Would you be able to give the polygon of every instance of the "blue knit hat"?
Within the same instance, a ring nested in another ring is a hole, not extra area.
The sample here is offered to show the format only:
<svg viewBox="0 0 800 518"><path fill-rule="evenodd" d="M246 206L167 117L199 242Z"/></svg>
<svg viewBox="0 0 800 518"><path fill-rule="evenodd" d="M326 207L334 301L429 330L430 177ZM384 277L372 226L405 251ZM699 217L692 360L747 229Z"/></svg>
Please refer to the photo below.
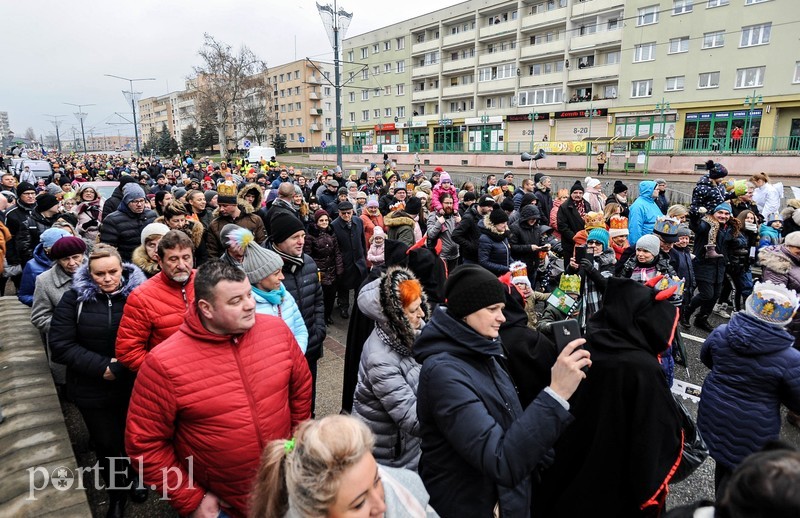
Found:
<svg viewBox="0 0 800 518"><path fill-rule="evenodd" d="M723 210L729 212L727 213L732 213L732 208L730 204L726 202L723 202L715 207L714 212L722 211Z"/></svg>
<svg viewBox="0 0 800 518"><path fill-rule="evenodd" d="M606 229L598 228L594 228L589 232L587 237L587 241L596 241L600 242L603 246L604 250L609 247L609 233Z"/></svg>
<svg viewBox="0 0 800 518"><path fill-rule="evenodd" d="M65 230L60 228L49 228L44 231L40 236L40 241L45 249L49 249L61 238L66 236L70 236L71 234Z"/></svg>

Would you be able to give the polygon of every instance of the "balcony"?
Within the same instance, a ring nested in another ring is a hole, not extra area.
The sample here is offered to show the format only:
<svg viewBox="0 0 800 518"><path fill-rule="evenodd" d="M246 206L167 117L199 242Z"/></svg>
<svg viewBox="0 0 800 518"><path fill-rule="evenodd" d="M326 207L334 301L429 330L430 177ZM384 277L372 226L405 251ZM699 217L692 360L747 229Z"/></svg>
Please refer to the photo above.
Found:
<svg viewBox="0 0 800 518"><path fill-rule="evenodd" d="M317 116L322 115L323 111L321 108L310 108L309 113L313 116Z"/></svg>
<svg viewBox="0 0 800 518"><path fill-rule="evenodd" d="M477 60L473 57L464 58L452 61L451 60L447 60L443 63L442 68L443 73L445 73L460 70L473 69Z"/></svg>
<svg viewBox="0 0 800 518"><path fill-rule="evenodd" d="M440 43L439 39L432 39L419 43L415 43L412 47L412 55L423 53L438 49Z"/></svg>
<svg viewBox="0 0 800 518"><path fill-rule="evenodd" d="M309 97L307 97L311 100L319 100L320 98L320 97L319 93L315 92L309 92Z"/></svg>
<svg viewBox="0 0 800 518"><path fill-rule="evenodd" d="M563 72L555 72L547 74L542 74L533 76L529 75L523 75L520 81L520 89L542 86L543 85L552 85L556 83L561 83L563 76ZM527 74L527 70L524 72Z"/></svg>
<svg viewBox="0 0 800 518"><path fill-rule="evenodd" d="M620 8L624 7L624 0L585 0L583 1L574 1L572 8L572 17L580 17L594 13L605 12L616 7Z"/></svg>
<svg viewBox="0 0 800 518"><path fill-rule="evenodd" d="M461 44L470 43L474 42L475 37L475 33L472 29L471 31L461 32L454 34L448 35L444 37L442 43L442 47L448 47Z"/></svg>
<svg viewBox="0 0 800 518"><path fill-rule="evenodd" d="M620 69L620 64L618 63L606 65L587 67L581 69L576 66L569 71L568 81L569 83L578 82L592 82L605 81L610 78L615 78L619 77Z"/></svg>
<svg viewBox="0 0 800 518"><path fill-rule="evenodd" d="M481 53L478 59L478 64L483 65L497 63L503 63L515 61L517 53L516 49L505 50L505 51L489 53Z"/></svg>
<svg viewBox="0 0 800 518"><path fill-rule="evenodd" d="M425 101L434 100L438 99L439 93L439 89L435 88L431 88L426 90L414 91L412 94L412 102L420 102Z"/></svg>
<svg viewBox="0 0 800 518"><path fill-rule="evenodd" d="M565 48L565 39L560 39L554 41L541 43L533 45L526 45L522 47L520 56L521 60L544 57L552 55L563 55Z"/></svg>
<svg viewBox="0 0 800 518"><path fill-rule="evenodd" d="M617 45L621 42L622 32L620 29L599 31L592 34L588 34L580 36L574 36L570 41L570 51L583 50L598 47L605 47L613 45Z"/></svg>
<svg viewBox="0 0 800 518"><path fill-rule="evenodd" d="M311 124L310 128L310 132L311 130L313 132L320 131L320 129L319 125L315 124Z"/></svg>
<svg viewBox="0 0 800 518"><path fill-rule="evenodd" d="M318 76L312 75L308 77L307 82L311 84L321 84L321 80Z"/></svg>
<svg viewBox="0 0 800 518"><path fill-rule="evenodd" d="M423 77L431 76L439 74L439 62L427 65L421 66L414 66L412 72L412 78Z"/></svg>
<svg viewBox="0 0 800 518"><path fill-rule="evenodd" d="M488 93L501 92L511 94L514 90L516 83L516 77L497 80L478 82L478 94L480 95Z"/></svg>
<svg viewBox="0 0 800 518"><path fill-rule="evenodd" d="M448 98L470 96L470 98L473 94L475 89L475 84L470 84L466 85L462 85L454 86L447 87L442 90L442 98Z"/></svg>
<svg viewBox="0 0 800 518"><path fill-rule="evenodd" d="M601 99L599 100L588 101L570 102L566 102L564 105L570 110L579 110L592 109L592 110L604 108L611 108L615 99Z"/></svg>
<svg viewBox="0 0 800 518"><path fill-rule="evenodd" d="M567 12L566 8L561 7L553 10L528 15L523 17L521 30L524 31L539 27L550 25L560 22L566 21Z"/></svg>
<svg viewBox="0 0 800 518"><path fill-rule="evenodd" d="M494 38L509 35L515 35L516 33L517 24L512 21L507 21L494 24L480 29L479 34L479 38L482 40L488 38Z"/></svg>

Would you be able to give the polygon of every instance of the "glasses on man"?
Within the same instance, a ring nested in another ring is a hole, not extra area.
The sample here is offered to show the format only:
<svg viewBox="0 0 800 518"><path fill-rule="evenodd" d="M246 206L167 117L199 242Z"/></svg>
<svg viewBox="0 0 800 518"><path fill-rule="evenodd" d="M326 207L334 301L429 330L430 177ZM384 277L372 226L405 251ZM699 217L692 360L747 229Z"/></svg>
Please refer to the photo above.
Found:
<svg viewBox="0 0 800 518"><path fill-rule="evenodd" d="M144 199L134 199L136 200L132 200L130 203L134 204L139 205L145 204L146 200Z"/></svg>

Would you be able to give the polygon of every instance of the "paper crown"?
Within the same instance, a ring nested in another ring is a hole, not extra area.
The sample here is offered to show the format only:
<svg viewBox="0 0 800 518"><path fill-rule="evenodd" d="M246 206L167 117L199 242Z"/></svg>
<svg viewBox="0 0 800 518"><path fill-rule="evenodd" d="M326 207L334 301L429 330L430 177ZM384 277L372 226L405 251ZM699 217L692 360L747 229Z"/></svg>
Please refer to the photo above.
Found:
<svg viewBox="0 0 800 518"><path fill-rule="evenodd" d="M223 182L218 185L216 189L219 197L236 197L238 193L237 187L234 183L230 182Z"/></svg>
<svg viewBox="0 0 800 518"><path fill-rule="evenodd" d="M601 228L605 229L604 213L600 212L587 212L584 217L585 225L585 229L588 230L596 228Z"/></svg>
<svg viewBox="0 0 800 518"><path fill-rule="evenodd" d="M519 278L522 283L521 279L528 281L528 273L527 266L524 262L520 261L515 261L509 265L509 269L511 273L512 281L513 283Z"/></svg>
<svg viewBox="0 0 800 518"><path fill-rule="evenodd" d="M494 197L500 195L502 192L502 188L498 186L494 186L490 188L489 189L489 194Z"/></svg>
<svg viewBox="0 0 800 518"><path fill-rule="evenodd" d="M728 179L723 183L724 189L728 192L734 192L735 188L735 184L736 180L734 179Z"/></svg>
<svg viewBox="0 0 800 518"><path fill-rule="evenodd" d="M734 190L733 188L734 193L737 197L747 194L747 180L738 180L734 182Z"/></svg>
<svg viewBox="0 0 800 518"><path fill-rule="evenodd" d="M685 285L684 279L679 278L675 276L671 278L666 276L665 275L662 279L655 284L654 288L657 292L666 291L674 286L676 287L674 295L680 296L683 294Z"/></svg>
<svg viewBox="0 0 800 518"><path fill-rule="evenodd" d="M613 238L618 236L629 235L628 224L628 218L620 216L612 216L609 222L609 236Z"/></svg>
<svg viewBox="0 0 800 518"><path fill-rule="evenodd" d="M405 206L405 203L398 201L391 205L390 208L391 211L400 211L404 210Z"/></svg>
<svg viewBox="0 0 800 518"><path fill-rule="evenodd" d="M658 217L654 225L653 232L658 235L670 237L673 236L677 237L680 221L669 217Z"/></svg>
<svg viewBox="0 0 800 518"><path fill-rule="evenodd" d="M768 281L763 283L757 281L753 289L753 293L748 298L746 302L746 313L768 323L784 325L791 321L797 309L799 303L797 294L794 291Z"/></svg>
<svg viewBox="0 0 800 518"><path fill-rule="evenodd" d="M559 285L559 289L567 293L580 293L581 284L581 280L579 275L573 275L563 274L560 281Z"/></svg>

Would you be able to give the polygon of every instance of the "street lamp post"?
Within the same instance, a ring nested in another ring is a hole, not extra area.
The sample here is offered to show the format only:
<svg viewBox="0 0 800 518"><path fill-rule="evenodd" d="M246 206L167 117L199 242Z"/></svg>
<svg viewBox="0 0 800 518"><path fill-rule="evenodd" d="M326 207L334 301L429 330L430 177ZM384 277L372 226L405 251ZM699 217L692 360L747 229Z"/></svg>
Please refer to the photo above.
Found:
<svg viewBox="0 0 800 518"><path fill-rule="evenodd" d="M538 114L535 110L531 110L533 111L528 115L528 118L531 122L531 151L533 154L534 150L535 140L534 141L535 123L536 119L537 121Z"/></svg>
<svg viewBox="0 0 800 518"><path fill-rule="evenodd" d="M662 134L661 143L658 149L663 149L664 145L665 135L665 111L670 110L670 103L662 97L661 102L656 104L655 109L660 112L661 121L662 129L661 136Z"/></svg>
<svg viewBox="0 0 800 518"><path fill-rule="evenodd" d="M85 106L94 106L94 104L83 104L63 103L65 104L78 107L79 111L73 114L80 122L82 138L84 151L84 155L88 153L87 149L84 124L84 120L88 114L82 112L82 108Z"/></svg>
<svg viewBox="0 0 800 518"><path fill-rule="evenodd" d="M593 103L590 103L590 107L589 108L585 113L585 118L586 116L589 120L588 137L591 137L592 123L593 118L595 114L595 110L593 108Z"/></svg>
<svg viewBox="0 0 800 518"><path fill-rule="evenodd" d="M46 116L53 118L52 123L54 125L56 132L57 144L57 148L60 153L62 150L62 145L61 145L59 129L61 121L57 120L60 118L65 117L64 115L57 115L43 114Z"/></svg>
<svg viewBox="0 0 800 518"><path fill-rule="evenodd" d="M749 149L752 145L752 119L754 107L763 103L763 99L762 95L758 95L755 89L752 95L745 96L744 105L748 107L748 110L746 120L746 125L745 138L747 139L745 143L746 148Z"/></svg>
<svg viewBox="0 0 800 518"><path fill-rule="evenodd" d="M140 78L134 79L108 74L104 74L105 76L119 79L129 81L130 87L130 91L123 91L126 100L131 103L135 136L136 148L137 156L141 155L138 128L136 114L136 101L137 103L142 92L134 92L133 87L133 81L148 81L157 80L154 78Z"/></svg>

